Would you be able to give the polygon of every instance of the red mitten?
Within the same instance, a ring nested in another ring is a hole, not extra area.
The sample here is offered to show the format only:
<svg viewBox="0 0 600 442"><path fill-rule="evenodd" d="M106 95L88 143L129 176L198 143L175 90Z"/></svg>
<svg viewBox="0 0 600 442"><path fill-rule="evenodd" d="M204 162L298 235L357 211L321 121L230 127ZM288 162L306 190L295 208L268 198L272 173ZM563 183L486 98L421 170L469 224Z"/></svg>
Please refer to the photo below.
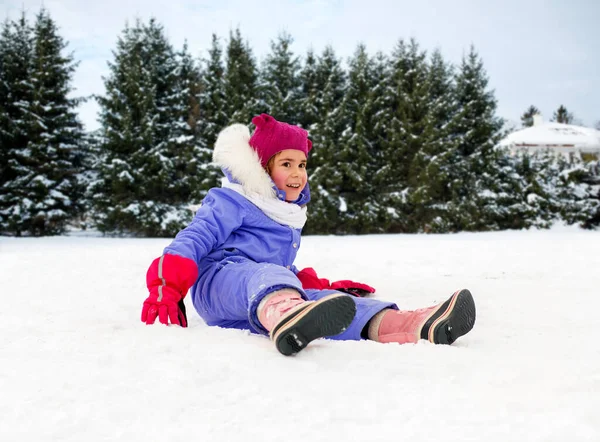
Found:
<svg viewBox="0 0 600 442"><path fill-rule="evenodd" d="M341 280L330 283L328 279L318 277L315 270L312 268L305 268L297 273L297 276L301 282L304 289L318 289L320 290L329 289L341 291L358 297L362 297L375 292L374 288L368 285L348 280Z"/></svg>
<svg viewBox="0 0 600 442"><path fill-rule="evenodd" d="M361 283L356 282L349 280L340 280L332 283L330 288L336 290L344 292L359 297L363 297L369 294L375 293L375 289L368 285Z"/></svg>
<svg viewBox="0 0 600 442"><path fill-rule="evenodd" d="M198 277L197 265L190 259L175 255L166 254L154 260L147 271L147 286L150 292L149 296L144 302L141 316L141 320L147 324L153 324L158 316L159 320L162 324L168 325L169 323L187 327L187 321L183 299Z"/></svg>
<svg viewBox="0 0 600 442"><path fill-rule="evenodd" d="M317 289L321 290L325 289L330 288L330 283L328 279L320 278L317 275L314 269L309 267L304 269L300 270L296 275L301 282L304 289Z"/></svg>

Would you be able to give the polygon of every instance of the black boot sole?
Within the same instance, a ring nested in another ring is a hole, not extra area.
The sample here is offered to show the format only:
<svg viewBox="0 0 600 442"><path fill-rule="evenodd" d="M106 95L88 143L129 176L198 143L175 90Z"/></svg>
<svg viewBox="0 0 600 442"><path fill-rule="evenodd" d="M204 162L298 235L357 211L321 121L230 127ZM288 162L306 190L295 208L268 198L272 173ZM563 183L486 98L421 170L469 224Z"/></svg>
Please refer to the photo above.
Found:
<svg viewBox="0 0 600 442"><path fill-rule="evenodd" d="M474 326L476 315L476 307L472 296L469 290L463 289L455 294L439 308L437 312L430 318L424 326L421 333L421 337L430 341L436 344L443 344L450 345L460 337L468 333Z"/></svg>
<svg viewBox="0 0 600 442"><path fill-rule="evenodd" d="M323 298L317 302L307 304L306 307L295 312L276 326L271 333L271 337L280 353L287 356L300 352L312 341L319 338L338 335L347 329L356 314L356 305L349 295L334 294Z"/></svg>

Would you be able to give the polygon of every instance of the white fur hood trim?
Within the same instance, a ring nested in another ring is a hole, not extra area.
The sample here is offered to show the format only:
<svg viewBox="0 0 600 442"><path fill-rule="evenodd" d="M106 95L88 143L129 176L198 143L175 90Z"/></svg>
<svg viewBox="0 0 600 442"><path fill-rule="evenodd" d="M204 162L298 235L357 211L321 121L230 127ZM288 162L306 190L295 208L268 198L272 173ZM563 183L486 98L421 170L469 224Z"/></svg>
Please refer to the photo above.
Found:
<svg viewBox="0 0 600 442"><path fill-rule="evenodd" d="M261 165L259 156L249 143L250 135L249 129L244 124L234 124L223 129L219 134L216 141L213 156L213 160L216 165L227 170L231 175L234 180L240 183L248 195L256 194L264 198L276 198L276 193L273 187L273 182Z"/></svg>

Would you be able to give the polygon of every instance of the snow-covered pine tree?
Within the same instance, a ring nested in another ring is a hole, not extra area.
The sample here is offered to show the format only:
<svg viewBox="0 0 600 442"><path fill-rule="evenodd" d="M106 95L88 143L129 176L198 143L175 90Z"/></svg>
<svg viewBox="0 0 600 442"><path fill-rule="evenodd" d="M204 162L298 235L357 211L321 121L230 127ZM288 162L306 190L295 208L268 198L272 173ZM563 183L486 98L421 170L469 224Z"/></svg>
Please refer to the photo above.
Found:
<svg viewBox="0 0 600 442"><path fill-rule="evenodd" d="M201 84L199 97L201 113L201 118L198 123L201 136L205 143L206 147L210 153L209 162L203 162L203 180L200 187L203 191L219 185L221 174L217 167L212 163L212 154L215 142L220 131L227 126L229 120L226 111L226 99L224 79L223 51L218 36L213 33L208 57L201 60Z"/></svg>
<svg viewBox="0 0 600 442"><path fill-rule="evenodd" d="M154 142L152 131L152 117L157 113L152 95L156 92L149 72L142 55L143 36L142 23L138 20L132 28L128 24L118 38L116 48L113 52L114 60L108 62L110 73L104 79L106 94L97 98L100 106L101 144L98 154L97 180L93 182L89 189L93 209L92 218L95 225L103 232L137 232L140 221L135 213L130 210L148 199L143 188L145 181L144 171L147 153Z"/></svg>
<svg viewBox="0 0 600 442"><path fill-rule="evenodd" d="M29 58L29 63L22 64L21 76L12 78L30 91L22 98L26 101L12 102L19 110L16 121L12 128L12 141L19 141L12 149L11 160L13 170L19 170L12 180L4 183L3 187L10 196L7 201L3 196L3 206L8 202L10 206L2 209L2 225L12 234L49 235L64 233L70 220L81 214L83 203L83 187L78 179L83 159L81 144L83 130L75 112L79 99L70 98L72 76L76 67L71 54L64 54L67 44L59 34L57 26L46 10L42 9L37 15L33 28L29 28L24 15L19 22L14 24L16 41L21 42L12 48L23 52L16 57L22 62Z"/></svg>
<svg viewBox="0 0 600 442"><path fill-rule="evenodd" d="M255 59L251 49L248 44L243 41L240 29L238 28L234 31L230 32L229 40L227 45L225 59L224 89L225 93L225 109L230 123L235 123L248 124L253 116L259 113L266 111L266 106L259 102L258 93L258 72Z"/></svg>
<svg viewBox="0 0 600 442"><path fill-rule="evenodd" d="M507 147L495 146L496 161L492 162L491 157L488 171L481 176L479 184L480 191L479 195L483 209L483 215L488 221L485 226L477 230L499 230L528 228L537 224L539 217L535 209L524 196L527 183L516 171L515 160Z"/></svg>
<svg viewBox="0 0 600 442"><path fill-rule="evenodd" d="M568 224L578 224L585 228L592 228L598 224L600 212L600 179L598 161L583 162L577 155L568 159L549 149L534 152L520 151L514 156L516 174L524 180L523 190L526 204L530 206L531 218L526 220L528 225L543 228L547 228L557 221L562 221Z"/></svg>
<svg viewBox="0 0 600 442"><path fill-rule="evenodd" d="M482 216L483 209L480 199L481 186L474 187L485 173L490 161L496 161L494 147L501 138L498 134L501 127L495 116L496 102L491 91L487 90L488 80L481 61L473 46L463 59L455 77L457 101L459 113L451 123L452 134L457 142L455 154L451 160L452 165L448 179L448 185L452 195L448 213L449 228L454 231L469 230L486 230L488 220Z"/></svg>
<svg viewBox="0 0 600 442"><path fill-rule="evenodd" d="M536 115L540 114L540 112L538 108L533 105L532 105L528 107L528 109L521 115L521 119L522 127L524 128L533 126L533 119L534 115Z"/></svg>
<svg viewBox="0 0 600 442"><path fill-rule="evenodd" d="M226 113L226 97L224 83L224 75L225 69L223 63L223 51L218 36L213 33L212 38L211 46L208 52L208 57L202 60L201 79L200 105L202 118L199 122L201 128L200 131L206 142L207 147L212 150L215 142L219 133L228 123L228 117Z"/></svg>
<svg viewBox="0 0 600 442"><path fill-rule="evenodd" d="M373 167L376 154L372 140L373 134L373 128L377 122L373 92L377 86L378 75L374 70L375 66L364 44L359 44L349 61L348 82L341 111L346 114L343 119L347 125L339 138L336 155L337 167L341 175L341 181L339 189L340 206L345 210L340 210L338 218L339 230L345 233L353 233L358 234L379 231L377 206L375 206L374 189L372 177L376 170Z"/></svg>
<svg viewBox="0 0 600 442"><path fill-rule="evenodd" d="M301 93L300 64L299 59L291 50L293 39L290 34L284 32L279 35L275 41L271 41L271 51L266 57L261 69L259 90L261 99L266 108L268 113L278 120L297 125L299 121L299 109L298 104Z"/></svg>
<svg viewBox="0 0 600 442"><path fill-rule="evenodd" d="M192 202L191 190L196 188L200 175L197 162L198 148L192 129L188 122L193 111L190 105L190 91L183 82L180 60L165 36L163 28L152 18L146 26L139 21L132 27L127 26L118 40L113 62L109 62L110 74L105 78L106 96L98 98L101 107L102 143L101 162L98 173L98 179L91 188L96 223L101 232L147 236L172 236L191 219L192 213L188 206Z"/></svg>
<svg viewBox="0 0 600 442"><path fill-rule="evenodd" d="M172 107L174 113L175 121L171 128L169 147L173 159L174 173L174 181L172 185L172 191L181 196L181 201L191 203L199 203L215 182L215 169L212 165L212 149L209 149L201 132L201 123L202 116L200 104L200 98L202 85L200 69L189 52L186 40L182 49L176 55L176 60L178 65L177 76L174 88Z"/></svg>
<svg viewBox="0 0 600 442"><path fill-rule="evenodd" d="M369 134L367 138L371 145L370 151L372 156L367 169L367 179L372 190L368 205L369 216L373 221L371 232L386 232L390 230L393 223L400 216L394 207L390 207L388 195L389 189L388 183L391 166L387 159L386 149L388 145L388 135L390 131L390 124L394 117L393 98L393 68L389 57L381 51L376 53L372 60L372 81L373 85L365 111L365 115L372 115L372 123L366 127Z"/></svg>
<svg viewBox="0 0 600 442"><path fill-rule="evenodd" d="M28 148L28 135L31 118L30 106L33 101L33 88L29 78L32 71L33 47L33 32L23 12L18 22L6 20L3 24L0 39L0 180L0 233L19 236L26 231L30 218L31 201L22 199L20 184L29 177L29 170L26 166L27 159L30 155Z"/></svg>
<svg viewBox="0 0 600 442"><path fill-rule="evenodd" d="M509 228L519 228L525 226L524 220L530 216L527 206L522 202L523 190L520 186L520 179L514 172L506 150L497 148L499 142L505 135L502 130L503 120L496 116L496 101L493 91L488 89L488 78L481 59L472 46L469 52L463 59L456 76L456 95L459 112L451 124L452 134L457 140L456 154L453 159L448 183L452 194L452 200L448 214L452 230L499 230Z"/></svg>
<svg viewBox="0 0 600 442"><path fill-rule="evenodd" d="M310 132L318 119L318 112L320 101L320 94L317 76L317 58L312 49L308 49L299 75L301 84L301 88L297 106L298 112L298 124Z"/></svg>
<svg viewBox="0 0 600 442"><path fill-rule="evenodd" d="M318 104L316 121L311 127L310 132L314 147L309 159L308 168L311 193L310 215L305 231L309 233L337 233L339 227L338 218L346 209L339 195L342 178L339 167L338 155L339 151L339 138L349 124L345 121L347 114L342 109L346 83L346 74L333 48L328 45L318 59L316 69L316 81L319 93L316 100Z"/></svg>
<svg viewBox="0 0 600 442"><path fill-rule="evenodd" d="M70 97L72 90L71 81L77 65L72 54L64 54L67 44L59 34L57 26L46 10L42 9L36 18L34 29L35 42L34 51L34 72L32 76L36 95L33 111L39 119L40 140L37 146L42 154L37 175L42 177L41 181L49 180L50 184L44 186L45 194L38 193L41 202L37 204L36 226L37 234L45 235L64 232L69 221L81 214L83 206L83 195L84 189L79 179L86 153L83 144L83 127L78 118L76 109L80 103L80 99Z"/></svg>
<svg viewBox="0 0 600 442"><path fill-rule="evenodd" d="M560 218L568 224L578 224L583 227L590 228L597 224L600 211L600 179L598 176L598 161L587 163L576 156L567 160L561 157L559 161L560 165L560 173L557 188L558 197L560 206Z"/></svg>
<svg viewBox="0 0 600 442"><path fill-rule="evenodd" d="M385 103L389 110L388 117L385 126L385 133L379 144L382 168L376 173L375 180L378 190L376 197L378 203L389 215L389 221L387 227L387 232L398 232L407 230L399 227L403 219L403 212L398 210L403 200L403 192L407 186L407 174L401 175L400 170L402 166L399 152L402 148L400 144L399 136L402 130L402 123L398 117L397 111L400 107L400 97L398 87L399 80L398 59L404 57L406 52L406 46L403 40L400 40L388 58L389 67L385 81L386 87L382 90Z"/></svg>
<svg viewBox="0 0 600 442"><path fill-rule="evenodd" d="M93 216L94 211L90 196L91 194L90 190L92 185L98 180L98 173L101 163L103 157L101 148L102 144L102 132L99 128L97 130L85 132L81 141L81 145L85 153L82 164L82 170L78 177L78 179L84 189L83 210L81 217L74 221L74 225L84 230L94 227Z"/></svg>
<svg viewBox="0 0 600 442"><path fill-rule="evenodd" d="M10 76L7 68L10 55L10 23L7 18L0 26L0 189L2 189L2 185L5 181L5 176L8 170L8 146L6 143L10 135L10 126L12 122L9 117L9 98L11 93L9 80Z"/></svg>
<svg viewBox="0 0 600 442"><path fill-rule="evenodd" d="M394 112L388 128L387 142L384 146L384 156L389 166L384 180L387 190L380 196L388 200L382 203L397 215L390 228L393 232L418 230L419 221L414 217L419 214L414 209L410 196L413 190L418 187L419 167L415 160L418 153L432 138L432 122L429 112L429 94L428 71L425 52L421 51L416 40L412 39L407 45L402 39L397 44L391 56L392 70L391 74L390 103Z"/></svg>
<svg viewBox="0 0 600 442"><path fill-rule="evenodd" d="M517 152L514 156L514 167L516 174L524 181L522 190L524 203L528 205L531 216L528 224L535 227L544 228L550 227L560 216L561 203L560 198L560 173L567 163L550 150L544 150L533 152L523 150Z"/></svg>
<svg viewBox="0 0 600 442"><path fill-rule="evenodd" d="M583 177L582 182L588 186L587 192L590 200L589 205L592 206L590 217L579 224L584 228L589 229L594 229L600 227L600 159L595 159L584 164L587 169L587 173Z"/></svg>
<svg viewBox="0 0 600 442"><path fill-rule="evenodd" d="M416 227L418 231L433 232L444 232L448 231L447 219L448 203L451 199L448 185L448 181L451 175L452 160L456 153L457 145L450 129L451 123L458 113L453 76L453 66L445 61L440 50L435 50L431 56L428 68L428 97L429 121L425 119L427 123L432 125L427 132L431 135L429 139L424 139L420 150L415 155L412 172L414 177L413 185L409 196L414 212L413 218L418 221Z"/></svg>

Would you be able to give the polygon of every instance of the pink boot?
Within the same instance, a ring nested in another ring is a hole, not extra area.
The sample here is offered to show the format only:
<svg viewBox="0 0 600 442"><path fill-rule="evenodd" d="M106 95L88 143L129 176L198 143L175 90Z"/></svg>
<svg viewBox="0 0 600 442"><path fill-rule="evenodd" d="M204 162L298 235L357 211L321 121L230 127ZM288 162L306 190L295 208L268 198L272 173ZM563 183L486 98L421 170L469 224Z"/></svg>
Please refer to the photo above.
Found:
<svg viewBox="0 0 600 442"><path fill-rule="evenodd" d="M292 289L284 289L268 295L261 301L258 307L258 319L265 328L270 331L271 338L275 343L278 350L285 355L291 355L300 351L312 341L319 338L340 334L348 327L354 318L356 311L356 306L351 297L340 293L327 296L316 301L304 301L298 292Z"/></svg>
<svg viewBox="0 0 600 442"><path fill-rule="evenodd" d="M408 343L415 343L420 339L426 339L433 343L440 344L451 344L459 337L469 332L473 327L475 321L476 311L474 301L471 294L467 289L456 291L447 301L438 305L412 311L398 311L390 309L386 309L374 316L370 323L368 331L369 339L383 343L396 342L401 344Z"/></svg>
<svg viewBox="0 0 600 442"><path fill-rule="evenodd" d="M260 323L270 332L273 328L281 319L284 316L295 307L306 302L296 290L292 289L284 289L269 294L259 304L257 312Z"/></svg>

